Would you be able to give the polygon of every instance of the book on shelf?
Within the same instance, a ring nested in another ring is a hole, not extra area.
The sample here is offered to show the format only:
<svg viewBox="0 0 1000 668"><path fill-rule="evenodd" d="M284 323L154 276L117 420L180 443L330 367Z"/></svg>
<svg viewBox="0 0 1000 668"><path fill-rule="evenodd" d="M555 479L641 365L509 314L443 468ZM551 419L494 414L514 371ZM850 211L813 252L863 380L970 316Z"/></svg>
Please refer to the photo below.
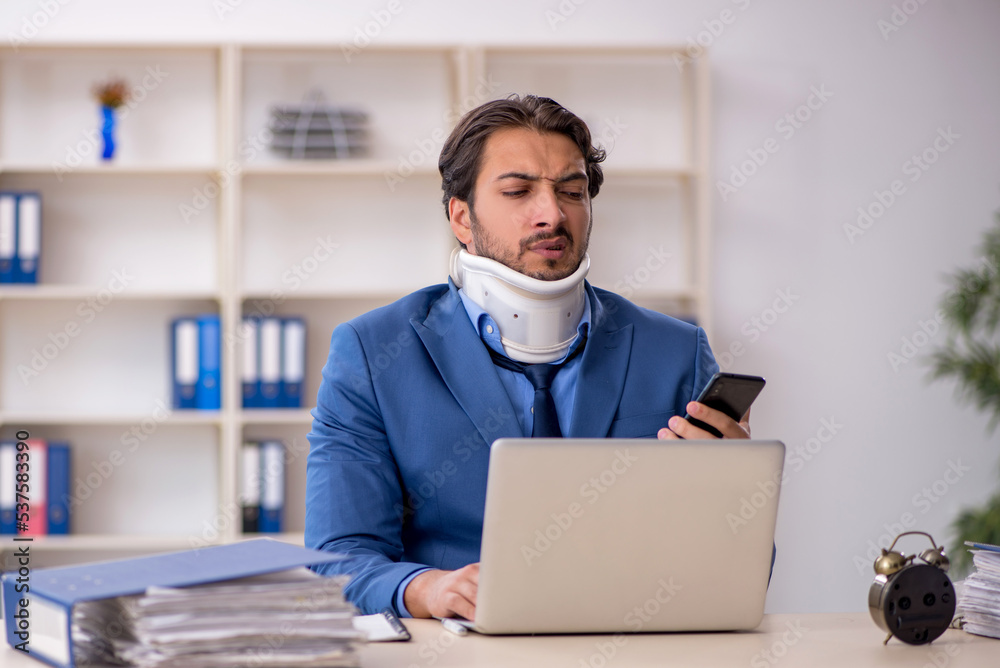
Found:
<svg viewBox="0 0 1000 668"><path fill-rule="evenodd" d="M245 317L241 323L242 359L241 378L244 408L301 408L306 364L306 325L303 317Z"/></svg>
<svg viewBox="0 0 1000 668"><path fill-rule="evenodd" d="M286 449L284 443L279 440L245 441L241 450L240 498L243 520L243 533L281 533L284 529Z"/></svg>
<svg viewBox="0 0 1000 668"><path fill-rule="evenodd" d="M41 198L38 192L10 191L1 191L0 196L0 283L13 283L34 284L38 282L38 269L40 261L41 243Z"/></svg>
<svg viewBox="0 0 1000 668"><path fill-rule="evenodd" d="M18 590L16 572L2 577L4 615L8 644L52 665L66 667L96 663L158 667L192 668L241 665L276 666L358 666L357 649L365 636L353 627L354 608L342 598L347 576L323 577L303 567L332 562L342 557L264 538L238 543L136 558L36 571L32 575L30 593ZM30 614L30 633L19 626L19 620Z"/></svg>
<svg viewBox="0 0 1000 668"><path fill-rule="evenodd" d="M0 441L0 534L9 535L17 534L34 536L45 535L64 535L70 533L70 502L71 456L69 444L31 438L20 441L8 440ZM19 503L27 503L27 511L17 508Z"/></svg>
<svg viewBox="0 0 1000 668"><path fill-rule="evenodd" d="M958 597L956 613L962 620L962 627L966 632L1000 639L1000 546L981 543L965 542L972 549L975 572L968 576L958 588Z"/></svg>
<svg viewBox="0 0 1000 668"><path fill-rule="evenodd" d="M216 313L176 317L171 324L171 368L173 409L217 410L221 408L221 338L220 319Z"/></svg>

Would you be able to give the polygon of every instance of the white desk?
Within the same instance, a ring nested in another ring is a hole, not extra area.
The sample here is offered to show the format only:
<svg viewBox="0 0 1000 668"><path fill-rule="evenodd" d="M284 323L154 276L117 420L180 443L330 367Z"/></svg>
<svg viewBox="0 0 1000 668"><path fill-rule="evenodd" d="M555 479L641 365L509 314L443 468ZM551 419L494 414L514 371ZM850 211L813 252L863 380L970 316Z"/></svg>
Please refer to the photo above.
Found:
<svg viewBox="0 0 1000 668"><path fill-rule="evenodd" d="M908 646L894 639L885 647L882 643L884 636L866 613L843 614L769 615L756 631L736 633L605 635L569 636L454 636L434 620L404 620L414 639L408 642L374 643L363 648L361 665L365 668L473 668L482 667L555 668L708 667L791 668L801 666L812 668L865 668L871 666L894 666L912 668L995 668L1000 666L1000 640L974 636L958 630L950 630L929 646ZM44 665L6 646L0 652L0 668L30 668Z"/></svg>

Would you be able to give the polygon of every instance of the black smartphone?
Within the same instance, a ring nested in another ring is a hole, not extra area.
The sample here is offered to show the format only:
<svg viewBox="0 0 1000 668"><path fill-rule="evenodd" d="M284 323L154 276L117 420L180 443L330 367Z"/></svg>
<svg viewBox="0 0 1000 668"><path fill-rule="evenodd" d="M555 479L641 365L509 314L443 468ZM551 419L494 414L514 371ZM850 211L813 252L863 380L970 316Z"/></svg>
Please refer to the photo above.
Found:
<svg viewBox="0 0 1000 668"><path fill-rule="evenodd" d="M696 401L714 409L719 410L738 422L750 407L765 385L765 379L759 376L745 375L720 372L714 375L699 396ZM716 428L686 414L685 419L694 426L702 429L718 437L723 436Z"/></svg>

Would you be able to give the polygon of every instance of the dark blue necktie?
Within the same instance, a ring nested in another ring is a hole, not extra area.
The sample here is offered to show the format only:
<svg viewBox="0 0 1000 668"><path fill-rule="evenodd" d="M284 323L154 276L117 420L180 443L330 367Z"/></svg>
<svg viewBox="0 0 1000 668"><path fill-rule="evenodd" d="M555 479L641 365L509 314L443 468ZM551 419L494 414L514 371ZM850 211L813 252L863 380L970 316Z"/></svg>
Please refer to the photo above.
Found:
<svg viewBox="0 0 1000 668"><path fill-rule="evenodd" d="M562 434L558 421L554 399L550 390L553 379L561 366L575 357L583 350L585 342L584 338L568 358L559 364L527 364L515 361L486 346L494 364L503 368L524 374L535 390L532 409L533 417L532 437L562 438Z"/></svg>

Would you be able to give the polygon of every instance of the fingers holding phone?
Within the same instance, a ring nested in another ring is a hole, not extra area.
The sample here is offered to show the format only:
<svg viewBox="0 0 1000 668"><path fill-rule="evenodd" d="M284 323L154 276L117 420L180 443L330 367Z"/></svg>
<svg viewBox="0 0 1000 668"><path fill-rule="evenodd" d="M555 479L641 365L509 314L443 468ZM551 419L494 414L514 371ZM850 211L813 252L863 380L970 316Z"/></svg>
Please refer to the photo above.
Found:
<svg viewBox="0 0 1000 668"><path fill-rule="evenodd" d="M660 430L657 437L664 439L750 438L749 414L750 406L763 388L765 381L762 377L719 372L714 375L695 402L690 402L687 407L688 412L684 418L673 417L666 428Z"/></svg>

